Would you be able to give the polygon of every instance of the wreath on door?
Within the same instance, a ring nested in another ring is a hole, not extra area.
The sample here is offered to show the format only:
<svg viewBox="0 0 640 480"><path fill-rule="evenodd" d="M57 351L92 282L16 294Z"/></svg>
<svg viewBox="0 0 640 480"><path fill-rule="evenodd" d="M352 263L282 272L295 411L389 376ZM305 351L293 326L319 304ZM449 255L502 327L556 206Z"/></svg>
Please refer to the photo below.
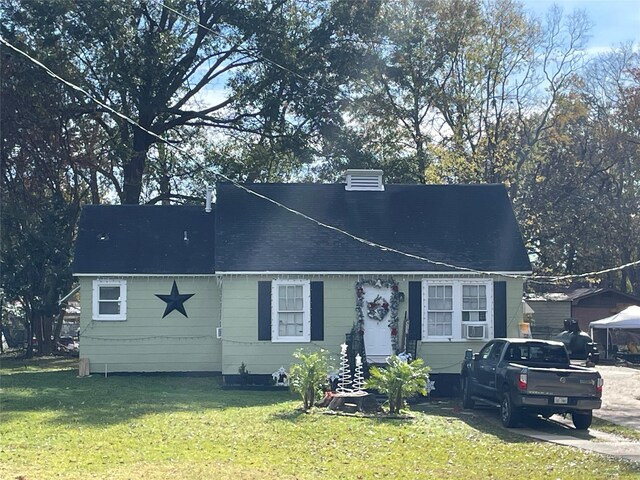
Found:
<svg viewBox="0 0 640 480"><path fill-rule="evenodd" d="M389 304L386 299L377 294L375 299L371 302L367 302L367 316L372 319L379 321L383 321L389 312Z"/></svg>

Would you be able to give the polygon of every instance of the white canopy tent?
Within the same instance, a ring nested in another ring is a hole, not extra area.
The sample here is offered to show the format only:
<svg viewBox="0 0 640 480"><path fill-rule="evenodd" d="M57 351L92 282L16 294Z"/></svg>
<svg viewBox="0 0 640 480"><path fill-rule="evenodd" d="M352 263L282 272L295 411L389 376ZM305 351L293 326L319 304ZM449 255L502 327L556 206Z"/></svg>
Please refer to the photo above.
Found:
<svg viewBox="0 0 640 480"><path fill-rule="evenodd" d="M630 306L621 312L612 316L599 320L590 322L591 335L595 342L598 336L606 339L604 343L606 346L606 356L609 357L610 345L629 344L640 345L640 306ZM604 335L601 333L604 329Z"/></svg>

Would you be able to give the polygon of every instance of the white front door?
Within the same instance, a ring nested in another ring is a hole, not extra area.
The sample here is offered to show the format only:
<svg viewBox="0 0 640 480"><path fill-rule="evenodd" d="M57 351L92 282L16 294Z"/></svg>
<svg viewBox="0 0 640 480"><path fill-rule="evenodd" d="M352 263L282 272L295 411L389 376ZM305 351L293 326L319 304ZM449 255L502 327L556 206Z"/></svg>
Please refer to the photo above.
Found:
<svg viewBox="0 0 640 480"><path fill-rule="evenodd" d="M393 353L392 346L391 330L389 326L389 321L391 316L389 303L391 298L391 287L383 287L379 288L372 285L364 285L364 303L363 307L364 319L364 339L365 351L368 363L385 363L387 358ZM384 313L386 304L386 314Z"/></svg>

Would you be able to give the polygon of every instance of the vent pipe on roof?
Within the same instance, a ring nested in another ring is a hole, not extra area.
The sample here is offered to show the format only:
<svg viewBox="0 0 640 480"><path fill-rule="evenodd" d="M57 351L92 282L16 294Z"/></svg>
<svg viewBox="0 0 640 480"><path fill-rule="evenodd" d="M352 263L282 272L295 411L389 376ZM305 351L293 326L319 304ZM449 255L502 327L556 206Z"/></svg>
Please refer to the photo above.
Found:
<svg viewBox="0 0 640 480"><path fill-rule="evenodd" d="M384 186L382 180L383 170L377 170L355 169L350 169L345 172L346 178L346 184L345 189L349 191L384 191Z"/></svg>
<svg viewBox="0 0 640 480"><path fill-rule="evenodd" d="M212 210L212 196L213 190L211 186L207 186L206 193L206 199L205 212L209 214Z"/></svg>

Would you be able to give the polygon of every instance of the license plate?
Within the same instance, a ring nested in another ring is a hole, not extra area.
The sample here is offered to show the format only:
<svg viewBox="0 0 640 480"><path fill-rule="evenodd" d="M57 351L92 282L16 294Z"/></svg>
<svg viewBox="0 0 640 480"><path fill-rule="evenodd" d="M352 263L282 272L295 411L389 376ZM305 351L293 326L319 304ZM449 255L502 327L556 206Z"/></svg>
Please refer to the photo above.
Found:
<svg viewBox="0 0 640 480"><path fill-rule="evenodd" d="M568 402L568 397L554 397L554 404L567 404Z"/></svg>

